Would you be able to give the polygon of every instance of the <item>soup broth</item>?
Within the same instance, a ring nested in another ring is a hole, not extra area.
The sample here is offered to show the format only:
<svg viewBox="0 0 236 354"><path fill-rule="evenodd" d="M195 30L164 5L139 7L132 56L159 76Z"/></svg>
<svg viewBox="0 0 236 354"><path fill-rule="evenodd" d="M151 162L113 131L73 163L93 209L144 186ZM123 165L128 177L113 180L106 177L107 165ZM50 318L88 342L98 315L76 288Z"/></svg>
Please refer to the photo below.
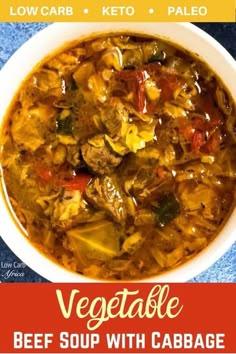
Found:
<svg viewBox="0 0 236 354"><path fill-rule="evenodd" d="M137 280L151 277L178 266L197 254L213 240L229 215L235 200L236 156L236 116L234 100L215 73L195 55L161 39L132 34L101 36L75 43L41 63L22 84L6 117L3 129L1 163L9 200L30 241L49 257L68 269L90 278L109 280Z"/></svg>

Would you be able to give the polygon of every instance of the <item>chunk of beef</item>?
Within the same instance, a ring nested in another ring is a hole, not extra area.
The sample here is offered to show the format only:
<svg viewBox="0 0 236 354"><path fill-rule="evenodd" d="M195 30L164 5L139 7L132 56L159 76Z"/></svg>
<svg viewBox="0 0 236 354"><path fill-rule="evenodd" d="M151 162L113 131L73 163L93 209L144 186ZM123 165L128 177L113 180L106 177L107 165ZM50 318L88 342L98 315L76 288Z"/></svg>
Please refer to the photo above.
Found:
<svg viewBox="0 0 236 354"><path fill-rule="evenodd" d="M82 156L84 161L91 170L96 173L101 175L105 174L109 174L113 171L115 167L119 165L122 160L122 157L117 155L110 150L106 145L99 147L94 146L89 143L84 143L86 144L82 145L81 150Z"/></svg>
<svg viewBox="0 0 236 354"><path fill-rule="evenodd" d="M153 146L150 146L140 150L136 153L131 153L124 157L123 163L119 166L119 173L123 182L125 186L125 191L131 193L133 197L138 197L140 193L145 192L146 188L151 185L155 178L157 174L156 170L158 165L159 153L157 149Z"/></svg>
<svg viewBox="0 0 236 354"><path fill-rule="evenodd" d="M73 129L73 133L76 138L76 140L80 141L81 143L86 142L87 139L95 135L100 133L101 129L100 129L97 117L98 115L98 111L93 105L88 103L84 103L79 100L78 99L77 105L79 102L79 106L76 106L74 110L75 112L75 117Z"/></svg>
<svg viewBox="0 0 236 354"><path fill-rule="evenodd" d="M111 98L109 102L106 107L102 112L101 116L101 120L108 134L112 137L113 137L119 134L121 130L122 125L122 121L128 121L128 113L124 106L118 98Z"/></svg>
<svg viewBox="0 0 236 354"><path fill-rule="evenodd" d="M86 187L85 192L85 196L86 200L90 203L96 208L106 211L116 222L121 223L125 221L127 214L126 201L126 197L119 184L114 176L105 176L103 177L97 177Z"/></svg>

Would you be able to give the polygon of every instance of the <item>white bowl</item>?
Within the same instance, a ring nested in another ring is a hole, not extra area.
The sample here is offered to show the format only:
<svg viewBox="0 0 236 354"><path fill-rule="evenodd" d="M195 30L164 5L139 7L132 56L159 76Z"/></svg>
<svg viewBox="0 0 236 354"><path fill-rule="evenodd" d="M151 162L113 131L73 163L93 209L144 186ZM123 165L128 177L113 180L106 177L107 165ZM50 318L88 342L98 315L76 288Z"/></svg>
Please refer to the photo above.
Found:
<svg viewBox="0 0 236 354"><path fill-rule="evenodd" d="M210 36L195 26L189 23L131 23L58 23L50 25L38 33L25 43L9 60L0 72L0 125L15 94L23 80L41 60L67 42L96 33L108 33L126 30L130 32L142 33L160 36L180 45L191 52L197 53L217 73L231 93L232 97L236 97L236 62L224 48ZM45 278L53 282L88 282L95 281L68 271L47 258L35 248L22 234L13 219L4 197L4 190L0 192L0 213L1 219L0 234L11 250L32 269ZM172 270L144 281L155 282L185 282L205 270L224 254L236 239L236 208L222 230L210 245L191 260Z"/></svg>

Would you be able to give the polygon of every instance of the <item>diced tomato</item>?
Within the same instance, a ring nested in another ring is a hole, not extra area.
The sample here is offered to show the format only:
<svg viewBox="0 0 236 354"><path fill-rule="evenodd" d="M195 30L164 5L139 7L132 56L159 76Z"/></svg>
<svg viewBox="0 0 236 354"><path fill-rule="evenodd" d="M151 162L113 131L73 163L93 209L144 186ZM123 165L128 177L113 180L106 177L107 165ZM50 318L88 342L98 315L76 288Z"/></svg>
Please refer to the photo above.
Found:
<svg viewBox="0 0 236 354"><path fill-rule="evenodd" d="M51 169L48 168L48 169L41 167L43 166L37 165L35 168L35 170L40 179L46 182L47 182L51 181L53 177L53 173Z"/></svg>
<svg viewBox="0 0 236 354"><path fill-rule="evenodd" d="M213 153L219 150L221 141L222 139L221 135L219 131L217 131L213 133L207 142L202 148L202 151L208 153Z"/></svg>
<svg viewBox="0 0 236 354"><path fill-rule="evenodd" d="M156 171L157 175L161 178L164 178L165 174L164 168L160 166L161 167L158 167Z"/></svg>
<svg viewBox="0 0 236 354"><path fill-rule="evenodd" d="M216 127L222 125L224 121L224 117L223 115L215 105L213 100L212 97L213 96L207 95L206 96L200 98L199 108L202 112L207 114L209 119L208 124L211 128Z"/></svg>
<svg viewBox="0 0 236 354"><path fill-rule="evenodd" d="M143 113L145 108L145 97L144 88L145 90L144 84L145 78L144 71L140 69L138 69L133 71L129 70L124 70L120 72L116 72L115 75L116 79L127 81L127 84L130 91L133 92L134 96L134 105L138 112L139 112Z"/></svg>
<svg viewBox="0 0 236 354"><path fill-rule="evenodd" d="M182 85L183 87L184 83L183 80L178 76L176 74L164 73L165 74L161 74L160 77L157 78L157 85L161 90L161 98L164 100L169 100L173 98L173 94L176 89Z"/></svg>
<svg viewBox="0 0 236 354"><path fill-rule="evenodd" d="M39 185L43 186L49 184L63 187L68 190L78 190L82 192L83 192L88 183L91 179L91 175L84 173L80 173L76 175L72 175L70 172L66 171L65 167L63 166L58 167L60 168L46 168L42 166L37 165L35 168L36 173L38 176Z"/></svg>
<svg viewBox="0 0 236 354"><path fill-rule="evenodd" d="M70 179L66 180L65 179L60 180L59 184L63 187L68 190L78 190L82 193L91 179L91 177L89 174L81 173L75 176Z"/></svg>
<svg viewBox="0 0 236 354"><path fill-rule="evenodd" d="M145 104L145 92L144 79L144 74L142 71L138 71L137 76L137 95L134 95L135 99L134 98L134 103L139 113L140 112L144 112Z"/></svg>
<svg viewBox="0 0 236 354"><path fill-rule="evenodd" d="M155 77L157 75L159 75L162 70L162 68L163 68L161 63L159 62L151 62L153 63L149 63L145 65L144 66L143 68L147 71L150 76Z"/></svg>
<svg viewBox="0 0 236 354"><path fill-rule="evenodd" d="M36 173L39 186L44 186L48 184L52 184L54 183L55 175L55 171L53 171L53 169L43 167L42 165L36 165L35 167L35 171Z"/></svg>
<svg viewBox="0 0 236 354"><path fill-rule="evenodd" d="M190 141L195 131L195 129L191 126L193 125L189 124L187 125L182 129L182 133L184 137L186 140Z"/></svg>
<svg viewBox="0 0 236 354"><path fill-rule="evenodd" d="M124 70L120 72L116 72L115 76L118 80L122 80L126 81L129 89L134 95L134 105L138 112L146 113L147 112L149 113L155 111L155 107L152 105L148 105L145 95L145 87L144 83L146 78L145 73L155 77L157 87L161 89L161 100L170 100L173 96L174 90L179 87L185 84L184 80L175 73L169 72L162 72L160 64L153 63L145 66L141 69L133 70Z"/></svg>
<svg viewBox="0 0 236 354"><path fill-rule="evenodd" d="M222 139L220 128L216 130L203 114L202 116L198 116L194 117L190 120L184 118L180 119L179 124L179 128L180 132L184 137L188 141L191 143L191 149L193 152L197 152L200 150L201 152L208 153L214 152L218 150Z"/></svg>
<svg viewBox="0 0 236 354"><path fill-rule="evenodd" d="M192 127L197 130L206 131L208 130L208 123L205 117L203 116L196 116L192 118L191 123Z"/></svg>
<svg viewBox="0 0 236 354"><path fill-rule="evenodd" d="M213 100L211 96L208 95L201 98L200 103L200 107L202 111L202 117L200 116L194 117L192 120L192 127L196 130L194 134L191 142L192 150L196 152L201 148L202 152L210 153L218 150L220 145L221 139L220 127L223 123L224 119L223 115L215 106ZM217 126L218 128L214 133Z"/></svg>
<svg viewBox="0 0 236 354"><path fill-rule="evenodd" d="M193 152L198 152L200 148L200 147L204 145L206 141L205 140L205 132L196 130L197 131L194 131L191 141L191 148Z"/></svg>
<svg viewBox="0 0 236 354"><path fill-rule="evenodd" d="M145 113L150 114L152 114L156 112L157 107L157 103L153 101L154 102L150 101L146 101L145 108Z"/></svg>
<svg viewBox="0 0 236 354"><path fill-rule="evenodd" d="M161 99L164 100L169 100L173 98L173 94L176 88L181 87L179 86L184 86L185 82L183 78L181 78L175 70L169 69L163 66L159 63L150 63L144 67L148 74L155 79L157 86L157 87L161 89Z"/></svg>

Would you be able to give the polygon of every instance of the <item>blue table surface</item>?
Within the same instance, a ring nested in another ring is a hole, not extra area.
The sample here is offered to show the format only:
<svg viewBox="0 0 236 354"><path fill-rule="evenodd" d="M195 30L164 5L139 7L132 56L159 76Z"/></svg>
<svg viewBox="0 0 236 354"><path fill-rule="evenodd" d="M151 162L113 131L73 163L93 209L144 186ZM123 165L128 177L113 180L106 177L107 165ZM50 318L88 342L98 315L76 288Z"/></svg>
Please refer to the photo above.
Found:
<svg viewBox="0 0 236 354"><path fill-rule="evenodd" d="M0 69L15 51L18 48L28 39L37 32L47 26L48 26L48 23L0 23ZM236 242L223 257L207 270L196 277L190 280L190 282L236 282ZM3 263L20 264L21 262L17 257L6 245L0 236L0 281L5 282L47 282L47 280L38 275L26 266L21 272L23 276L9 275L9 277L5 276L6 270ZM231 54L236 59L236 24L232 23L195 23L198 26L211 35L223 45ZM4 222L0 217L0 222Z"/></svg>

